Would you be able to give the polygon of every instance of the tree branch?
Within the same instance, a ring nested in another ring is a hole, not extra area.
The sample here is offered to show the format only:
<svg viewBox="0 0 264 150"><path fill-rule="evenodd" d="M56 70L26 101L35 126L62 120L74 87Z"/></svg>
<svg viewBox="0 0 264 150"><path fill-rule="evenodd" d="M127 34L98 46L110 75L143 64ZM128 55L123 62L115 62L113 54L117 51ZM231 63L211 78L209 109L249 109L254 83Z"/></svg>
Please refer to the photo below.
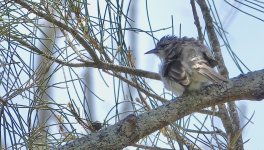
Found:
<svg viewBox="0 0 264 150"><path fill-rule="evenodd" d="M73 67L91 67L101 69L109 70L117 72L121 72L126 73L137 76L144 77L152 79L159 80L161 79L159 74L157 73L147 71L130 67L117 65L111 63L107 63L103 62L99 63L94 62L86 61L79 63L74 63L59 59L45 53L39 49L33 44L29 43L21 38L19 38L11 34L7 34L9 35L5 35L16 41L27 48L40 55L46 58L64 66ZM84 60L79 60L82 61Z"/></svg>
<svg viewBox="0 0 264 150"><path fill-rule="evenodd" d="M87 41L79 34L77 30L73 30L75 29L69 27L65 24L48 15L41 12L35 9L27 3L23 1L19 0L15 0L16 3L21 5L24 8L38 16L41 17L57 26L67 31L78 40L79 43L88 51L92 58L93 58L94 62L90 61L84 61L81 63L73 63L62 60L61 60L50 55L48 55L40 50L35 46L33 44L29 43L22 39L17 37L16 36L9 33L5 35L10 37L21 44L22 45L26 47L40 55L41 55L46 58L58 63L64 66L75 67L91 67L101 69L112 70L112 71L128 73L129 74L148 78L153 79L160 80L160 78L159 74L151 72L133 68L130 67L117 65L100 61L95 52L89 45Z"/></svg>
<svg viewBox="0 0 264 150"><path fill-rule="evenodd" d="M183 95L183 96L168 102L161 106L148 112L141 114L137 116L133 115L130 115L123 120L96 133L93 133L84 137L75 140L59 148L60 149L120 149L135 143L144 137L159 129L168 125L173 122L186 116L190 114L198 111L204 108L229 102L239 100L262 100L264 97L264 69L259 71L251 72L245 75L241 75L235 78L231 79L229 83L221 85L210 85L204 88L199 91Z"/></svg>
<svg viewBox="0 0 264 150"><path fill-rule="evenodd" d="M86 49L92 58L93 58L94 62L99 63L101 62L97 56L95 52L89 45L87 41L85 40L84 35L80 35L76 29L71 28L62 22L61 22L57 20L53 17L47 14L41 12L36 9L36 7L34 7L28 4L28 3L21 0L14 0L14 2L20 5L24 8L38 16L43 18L47 21L69 32L73 37L77 39L82 46Z"/></svg>
<svg viewBox="0 0 264 150"><path fill-rule="evenodd" d="M199 5L201 9L206 26L207 34L208 32L208 37L212 46L212 47L214 54L215 57L218 62L218 69L221 74L226 76L228 75L228 71L226 67L225 66L221 51L220 44L217 37L216 33L214 29L213 20L210 14L210 11L206 4L205 0L198 0L197 2Z"/></svg>
<svg viewBox="0 0 264 150"><path fill-rule="evenodd" d="M203 0L198 0L197 2L199 5L201 9L206 25L206 27L208 35L215 57L218 62L218 71L223 75L228 78L229 78L229 74L227 69L224 63L223 57L221 51L220 44L215 31L214 29L213 20L210 14L210 11L205 1ZM228 102L228 108L227 110L225 105L219 105L219 109L222 117L221 118L226 130L227 130L227 134L231 136L230 137L229 140L232 141L235 137L237 133L240 129L240 121L237 110L236 111L236 106L234 102L230 102L229 104ZM240 136L236 143L237 143L237 147L241 150L243 150L243 141L242 136Z"/></svg>
<svg viewBox="0 0 264 150"><path fill-rule="evenodd" d="M190 2L192 9L194 19L194 23L196 26L198 34L199 41L202 43L203 43L204 37L203 33L202 32L202 28L200 24L198 15L196 9L195 2L196 1L192 0Z"/></svg>

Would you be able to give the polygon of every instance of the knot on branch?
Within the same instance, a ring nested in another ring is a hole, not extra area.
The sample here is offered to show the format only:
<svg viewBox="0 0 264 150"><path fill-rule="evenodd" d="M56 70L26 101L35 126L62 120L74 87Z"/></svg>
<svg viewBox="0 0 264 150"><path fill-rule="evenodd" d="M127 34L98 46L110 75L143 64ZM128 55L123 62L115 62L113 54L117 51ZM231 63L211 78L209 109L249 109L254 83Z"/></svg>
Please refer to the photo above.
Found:
<svg viewBox="0 0 264 150"><path fill-rule="evenodd" d="M136 126L137 121L137 117L133 114L128 115L120 124L120 127L118 131L120 135L125 135L123 136L129 137L134 133Z"/></svg>

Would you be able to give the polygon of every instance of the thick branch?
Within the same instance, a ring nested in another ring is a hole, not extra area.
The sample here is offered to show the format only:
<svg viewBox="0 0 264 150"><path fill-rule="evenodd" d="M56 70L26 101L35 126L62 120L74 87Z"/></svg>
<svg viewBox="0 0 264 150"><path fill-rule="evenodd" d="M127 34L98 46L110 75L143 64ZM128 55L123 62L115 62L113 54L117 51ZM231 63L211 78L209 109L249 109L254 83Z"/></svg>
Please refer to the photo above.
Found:
<svg viewBox="0 0 264 150"><path fill-rule="evenodd" d="M251 72L245 75L241 75L237 77L232 79L229 83L222 85L210 85L197 92L186 94L174 100L170 101L159 107L155 109L137 116L133 115L130 115L123 120L96 133L93 133L85 137L78 139L67 144L59 148L61 149L119 149L135 143L142 138L163 127L194 112L196 112L204 108L220 104L237 100L262 100L264 97L264 70L259 71Z"/></svg>

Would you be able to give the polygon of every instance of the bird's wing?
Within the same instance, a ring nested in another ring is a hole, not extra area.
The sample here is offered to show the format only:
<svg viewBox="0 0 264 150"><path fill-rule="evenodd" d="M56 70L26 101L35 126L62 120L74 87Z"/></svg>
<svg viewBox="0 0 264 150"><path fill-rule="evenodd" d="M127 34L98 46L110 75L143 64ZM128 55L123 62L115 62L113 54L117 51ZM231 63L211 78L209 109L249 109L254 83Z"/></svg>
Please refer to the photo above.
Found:
<svg viewBox="0 0 264 150"><path fill-rule="evenodd" d="M212 53L210 53L207 47L203 45L200 46L201 53L202 51L203 57L206 61L207 59L207 61L211 67L214 67L218 65L218 62L214 57Z"/></svg>
<svg viewBox="0 0 264 150"><path fill-rule="evenodd" d="M209 80L214 83L217 83L218 84L224 81L224 82L228 82L229 81L217 72L211 67L209 66L205 63L197 63L193 65L193 68L197 70L198 72L204 76Z"/></svg>
<svg viewBox="0 0 264 150"><path fill-rule="evenodd" d="M190 77L188 73L186 71L180 60L175 59L173 60L169 60L164 63L162 69L162 76L165 77L166 77L184 86L188 86L189 85L191 81L190 82Z"/></svg>

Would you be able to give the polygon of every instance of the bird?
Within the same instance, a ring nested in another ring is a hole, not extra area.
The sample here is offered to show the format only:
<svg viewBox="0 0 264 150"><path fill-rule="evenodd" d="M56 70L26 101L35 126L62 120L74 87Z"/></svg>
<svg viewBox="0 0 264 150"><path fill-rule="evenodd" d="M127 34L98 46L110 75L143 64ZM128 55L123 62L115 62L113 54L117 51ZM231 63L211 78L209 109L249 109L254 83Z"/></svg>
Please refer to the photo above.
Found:
<svg viewBox="0 0 264 150"><path fill-rule="evenodd" d="M199 41L193 38L184 37L180 38L172 35L168 35L161 38L157 43L155 48L151 50L146 52L145 54L155 54L160 58L161 62L159 66L159 72L160 76L165 88L170 91L179 96L186 92L196 91L200 89L205 85L214 84L219 84L223 82L228 82L228 80L220 74L214 69L218 64L218 62L208 48Z"/></svg>

